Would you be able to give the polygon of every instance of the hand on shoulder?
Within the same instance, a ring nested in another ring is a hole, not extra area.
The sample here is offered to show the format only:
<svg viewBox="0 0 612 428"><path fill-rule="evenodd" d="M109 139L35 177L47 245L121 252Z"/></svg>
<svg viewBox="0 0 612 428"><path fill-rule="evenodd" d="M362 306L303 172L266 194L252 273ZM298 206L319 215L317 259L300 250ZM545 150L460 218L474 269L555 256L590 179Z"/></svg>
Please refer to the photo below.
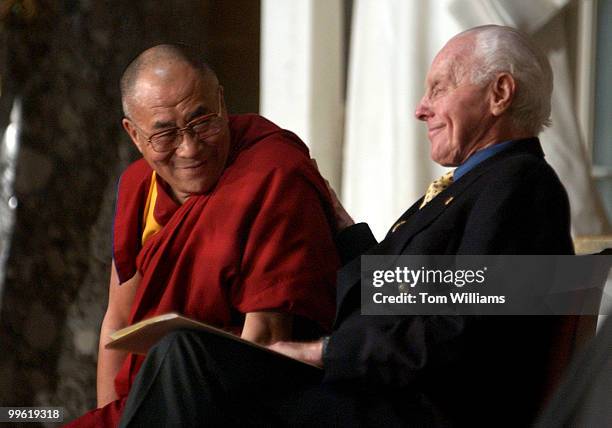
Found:
<svg viewBox="0 0 612 428"><path fill-rule="evenodd" d="M331 186L328 180L324 178L326 185L331 197L332 202L332 206L334 210L336 225L339 232L356 223L355 222L343 206L334 190ZM316 160L313 158L311 160L316 169L319 170Z"/></svg>

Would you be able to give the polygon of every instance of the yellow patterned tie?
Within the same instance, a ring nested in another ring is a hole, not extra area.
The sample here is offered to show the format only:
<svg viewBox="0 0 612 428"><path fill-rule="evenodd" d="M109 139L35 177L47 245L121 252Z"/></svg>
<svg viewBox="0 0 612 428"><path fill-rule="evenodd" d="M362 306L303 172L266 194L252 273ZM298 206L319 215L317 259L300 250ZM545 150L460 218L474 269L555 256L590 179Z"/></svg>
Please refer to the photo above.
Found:
<svg viewBox="0 0 612 428"><path fill-rule="evenodd" d="M451 170L439 178L433 181L429 186L422 202L419 209L421 209L428 203L432 200L440 193L447 188L453 183L453 171Z"/></svg>

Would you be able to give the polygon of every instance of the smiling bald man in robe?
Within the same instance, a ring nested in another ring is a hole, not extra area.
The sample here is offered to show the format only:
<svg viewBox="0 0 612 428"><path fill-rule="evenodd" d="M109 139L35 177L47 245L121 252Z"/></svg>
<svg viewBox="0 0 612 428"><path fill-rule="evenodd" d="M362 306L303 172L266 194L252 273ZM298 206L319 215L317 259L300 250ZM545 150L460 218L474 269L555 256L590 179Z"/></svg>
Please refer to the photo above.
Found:
<svg viewBox="0 0 612 428"><path fill-rule="evenodd" d="M122 78L123 126L142 156L124 172L119 182L113 240L113 256L108 307L101 330L98 366L98 408L73 422L75 426L116 426L127 395L144 357L104 348L112 331L153 316L174 311L208 323L264 345L281 340L316 334L330 329L334 312L335 276L339 261L333 239L335 226L329 193L322 178L311 162L308 150L297 136L254 114L228 116L221 87L214 71L186 48L175 45L158 45L144 52L129 65Z"/></svg>

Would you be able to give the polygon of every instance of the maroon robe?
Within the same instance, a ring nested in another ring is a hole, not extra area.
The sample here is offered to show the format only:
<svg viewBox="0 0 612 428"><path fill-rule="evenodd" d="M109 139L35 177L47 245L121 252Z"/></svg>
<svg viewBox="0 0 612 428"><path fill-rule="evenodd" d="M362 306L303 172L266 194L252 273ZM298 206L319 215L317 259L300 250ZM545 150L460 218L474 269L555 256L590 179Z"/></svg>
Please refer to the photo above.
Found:
<svg viewBox="0 0 612 428"><path fill-rule="evenodd" d="M114 260L121 284L132 277L137 270L143 275L131 310L130 323L159 314L175 311L239 334L246 313L258 311L280 311L316 322L324 330L329 330L334 315L335 277L339 262L333 240L334 224L330 198L324 181L310 162L308 150L298 137L257 115L230 116L231 147L228 164L215 187L208 194L191 196L183 205L177 205L169 195L164 182L157 176L157 199L154 209L155 221L163 227L141 244L145 206L151 184L152 170L144 160L135 161L122 175L119 185L114 231ZM144 358L130 353L114 382L120 399L75 421L75 426L101 426L112 421L116 424L126 397Z"/></svg>

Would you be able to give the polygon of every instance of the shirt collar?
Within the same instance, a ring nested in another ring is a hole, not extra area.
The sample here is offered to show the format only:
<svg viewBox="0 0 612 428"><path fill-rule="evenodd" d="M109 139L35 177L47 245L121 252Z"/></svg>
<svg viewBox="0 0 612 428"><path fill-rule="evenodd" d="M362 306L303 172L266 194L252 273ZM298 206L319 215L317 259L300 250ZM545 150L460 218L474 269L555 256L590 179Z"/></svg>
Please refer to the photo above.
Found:
<svg viewBox="0 0 612 428"><path fill-rule="evenodd" d="M480 163L498 153L508 148L515 143L515 139L497 144L491 146L480 150L476 152L471 156L462 164L457 167L454 171L453 176L453 181L456 181Z"/></svg>

